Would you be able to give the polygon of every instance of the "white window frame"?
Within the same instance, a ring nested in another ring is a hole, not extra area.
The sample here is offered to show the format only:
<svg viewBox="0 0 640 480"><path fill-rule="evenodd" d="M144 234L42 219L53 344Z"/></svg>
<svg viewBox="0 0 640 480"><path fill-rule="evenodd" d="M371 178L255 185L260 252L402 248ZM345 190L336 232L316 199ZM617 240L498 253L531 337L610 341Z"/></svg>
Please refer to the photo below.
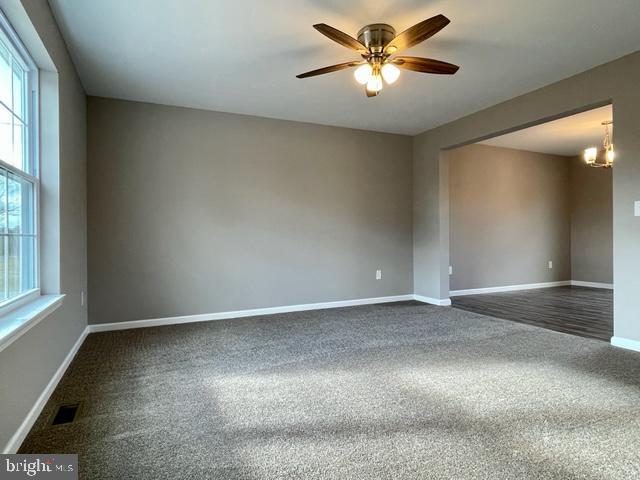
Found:
<svg viewBox="0 0 640 480"><path fill-rule="evenodd" d="M27 117L28 162L30 171L26 172L15 167L0 159L0 167L17 176L24 178L33 184L33 235L35 239L34 246L34 288L11 298L0 302L0 317L40 297L40 220L39 215L40 207L40 182L39 178L40 166L39 143L39 104L38 89L39 85L38 68L4 14L0 10L0 38L3 44L20 64L27 74L27 88L28 88L26 113Z"/></svg>

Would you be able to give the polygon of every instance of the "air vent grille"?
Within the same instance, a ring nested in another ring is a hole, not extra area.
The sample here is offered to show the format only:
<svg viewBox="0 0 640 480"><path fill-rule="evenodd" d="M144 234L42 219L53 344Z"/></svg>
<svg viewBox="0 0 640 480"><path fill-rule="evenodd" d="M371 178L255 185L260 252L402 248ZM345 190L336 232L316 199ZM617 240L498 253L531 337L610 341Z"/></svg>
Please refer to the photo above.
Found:
<svg viewBox="0 0 640 480"><path fill-rule="evenodd" d="M78 403L71 404L60 405L52 421L52 425L66 424L74 421L76 417L80 404Z"/></svg>

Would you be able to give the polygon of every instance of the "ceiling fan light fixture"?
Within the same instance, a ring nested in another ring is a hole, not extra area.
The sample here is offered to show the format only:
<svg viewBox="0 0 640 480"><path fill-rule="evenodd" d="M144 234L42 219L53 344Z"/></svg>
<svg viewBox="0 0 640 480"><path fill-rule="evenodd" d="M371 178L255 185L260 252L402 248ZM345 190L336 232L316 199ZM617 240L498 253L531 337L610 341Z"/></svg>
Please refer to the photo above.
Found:
<svg viewBox="0 0 640 480"><path fill-rule="evenodd" d="M379 74L375 74L373 75L372 75L367 84L366 88L369 92L378 94L383 88L382 76Z"/></svg>
<svg viewBox="0 0 640 480"><path fill-rule="evenodd" d="M613 150L613 146L611 146L611 149L607 150L606 154L606 158L609 163L613 163L613 162L615 159L615 151Z"/></svg>
<svg viewBox="0 0 640 480"><path fill-rule="evenodd" d="M596 147L591 147L584 150L584 159L587 164L593 164L597 158L598 150Z"/></svg>
<svg viewBox="0 0 640 480"><path fill-rule="evenodd" d="M397 81L400 75L400 70L394 65L390 63L387 63L383 65L381 70L382 76L387 84L391 85Z"/></svg>
<svg viewBox="0 0 640 480"><path fill-rule="evenodd" d="M373 68L369 63L365 63L359 67L354 71L354 77L357 82L362 85L367 85L372 76Z"/></svg>
<svg viewBox="0 0 640 480"><path fill-rule="evenodd" d="M614 146L611 140L611 135L608 127L614 123L611 121L606 121L601 123L605 128L605 135L603 143L603 148L599 151L597 147L591 147L584 150L583 157L587 165L594 167L607 168L612 168L616 156Z"/></svg>
<svg viewBox="0 0 640 480"><path fill-rule="evenodd" d="M329 25L322 23L312 25L315 29L331 40L357 53L361 58L357 61L345 62L309 71L295 76L302 79L330 73L357 66L354 76L357 83L365 86L366 96L370 98L378 95L386 84L390 85L396 82L401 74L398 68L423 73L445 75L454 75L460 67L449 63L434 59L410 56L393 56L402 51L412 47L430 38L451 22L444 15L439 14L418 23L398 34L392 26L385 23L367 24L357 33L357 39Z"/></svg>

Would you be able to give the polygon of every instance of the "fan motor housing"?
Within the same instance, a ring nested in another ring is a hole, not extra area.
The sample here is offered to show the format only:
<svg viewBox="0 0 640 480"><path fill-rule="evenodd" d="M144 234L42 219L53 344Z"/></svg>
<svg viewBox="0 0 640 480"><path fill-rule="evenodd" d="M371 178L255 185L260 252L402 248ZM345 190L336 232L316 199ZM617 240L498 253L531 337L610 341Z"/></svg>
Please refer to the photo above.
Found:
<svg viewBox="0 0 640 480"><path fill-rule="evenodd" d="M383 49L396 35L395 29L390 25L382 23L373 24L367 25L360 30L357 35L358 41L375 53L380 53Z"/></svg>

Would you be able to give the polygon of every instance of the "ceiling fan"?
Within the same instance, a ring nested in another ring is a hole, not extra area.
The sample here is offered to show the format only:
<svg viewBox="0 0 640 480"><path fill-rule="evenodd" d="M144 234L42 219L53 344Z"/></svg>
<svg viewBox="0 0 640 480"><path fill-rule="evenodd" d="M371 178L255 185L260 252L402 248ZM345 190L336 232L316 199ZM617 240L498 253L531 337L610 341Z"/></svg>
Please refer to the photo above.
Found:
<svg viewBox="0 0 640 480"><path fill-rule="evenodd" d="M418 72L450 75L456 73L459 67L449 63L432 59L409 56L392 56L427 39L435 34L451 22L448 18L440 14L419 23L397 35L394 28L387 24L371 24L364 27L357 34L357 40L349 35L326 24L315 24L314 28L332 40L359 53L363 60L342 63L299 74L297 78L307 78L358 66L354 73L356 81L365 87L367 97L375 97L383 90L383 80L388 84L394 83L400 75L400 71L397 67Z"/></svg>

